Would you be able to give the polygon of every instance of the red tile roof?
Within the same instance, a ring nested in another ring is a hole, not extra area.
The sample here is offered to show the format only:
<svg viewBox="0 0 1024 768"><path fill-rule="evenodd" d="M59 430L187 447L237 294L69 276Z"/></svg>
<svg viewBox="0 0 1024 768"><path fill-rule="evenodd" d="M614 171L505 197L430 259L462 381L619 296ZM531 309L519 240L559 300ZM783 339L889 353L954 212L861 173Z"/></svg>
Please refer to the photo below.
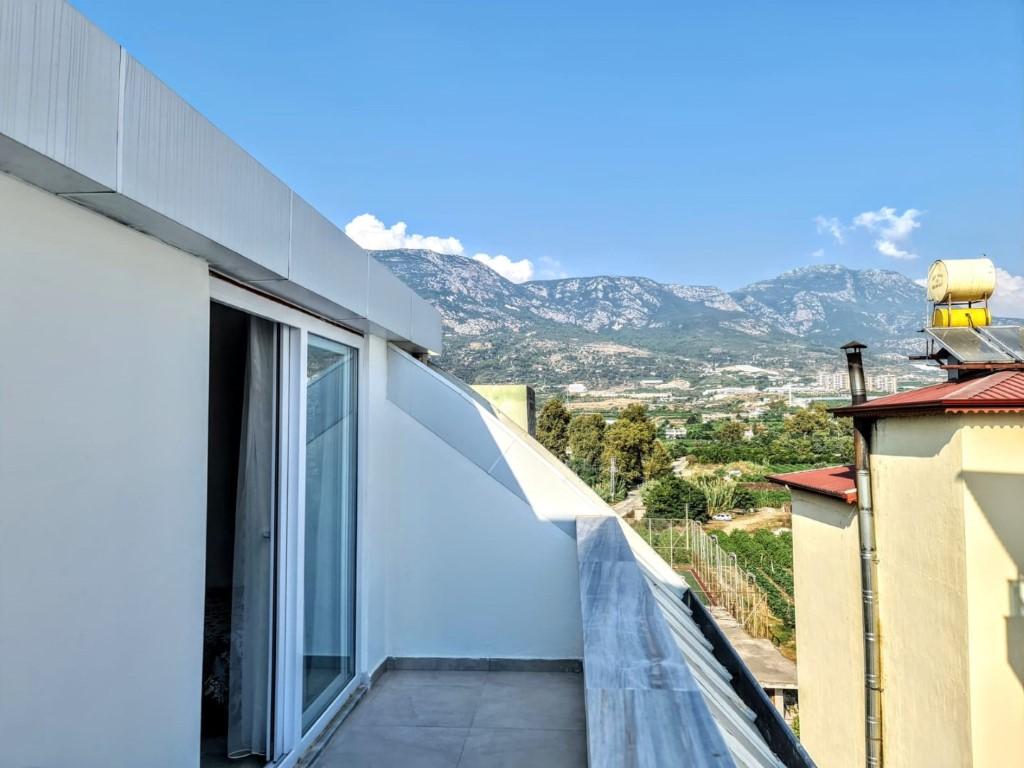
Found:
<svg viewBox="0 0 1024 768"><path fill-rule="evenodd" d="M844 465L768 476L767 480L794 488L840 499L850 504L856 503L857 498L854 468L850 465Z"/></svg>
<svg viewBox="0 0 1024 768"><path fill-rule="evenodd" d="M845 416L884 416L892 413L909 412L951 413L980 412L998 410L1024 410L1024 371L1002 371L961 382L947 382L873 399L856 406L845 406L831 410L833 414Z"/></svg>

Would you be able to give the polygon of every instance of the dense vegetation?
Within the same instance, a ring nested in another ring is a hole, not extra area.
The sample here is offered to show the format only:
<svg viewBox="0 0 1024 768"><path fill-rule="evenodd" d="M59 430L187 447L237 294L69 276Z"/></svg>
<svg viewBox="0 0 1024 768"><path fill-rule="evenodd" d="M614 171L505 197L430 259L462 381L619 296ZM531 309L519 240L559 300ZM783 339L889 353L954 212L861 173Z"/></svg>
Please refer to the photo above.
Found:
<svg viewBox="0 0 1024 768"><path fill-rule="evenodd" d="M739 421L723 420L709 424L691 424L687 426L687 437L683 445L674 448L703 463L724 463L744 461L766 464L812 465L846 463L852 460L853 441L851 420L832 418L822 403L814 403L809 407L786 414L778 407L768 412L763 420L745 424Z"/></svg>
<svg viewBox="0 0 1024 768"><path fill-rule="evenodd" d="M660 428L644 404L631 404L615 414L610 424L603 414L572 414L559 397L546 401L537 419L537 439L606 500L618 501L631 489L644 484L645 506L653 517L682 518L689 503L691 517L702 519L719 511L781 506L791 498L786 490L764 482L765 475L851 461L852 457L852 432L849 420L833 419L821 403L800 410L777 403L759 420L747 422L729 419L703 424L699 415L691 413L686 419L687 433L685 439L670 441L661 440L667 420L660 419ZM692 464L711 465L711 470L685 480L672 477L672 460L686 456ZM714 467L745 461L741 477L726 477ZM615 499L611 487L613 462L615 470Z"/></svg>
<svg viewBox="0 0 1024 768"><path fill-rule="evenodd" d="M735 554L739 565L753 574L758 585L767 593L770 611L782 622L776 633L778 641L784 643L791 639L795 626L793 575L793 553L792 536L790 532L774 533L768 530L759 530L752 533L741 531L718 535L719 545L726 551Z"/></svg>
<svg viewBox="0 0 1024 768"><path fill-rule="evenodd" d="M611 500L612 463L615 467L615 500L623 498L628 491L644 482L668 476L671 472L672 459L667 449L657 437L656 427L644 404L632 404L623 409L613 423L609 424L598 414L571 415L562 400L554 398L546 402L537 419L537 439L552 453L566 463L604 498Z"/></svg>
<svg viewBox="0 0 1024 768"><path fill-rule="evenodd" d="M670 475L651 484L645 489L643 497L646 516L653 518L681 519L688 513L690 518L696 520L706 520L708 516L707 500L704 491L695 484L674 475Z"/></svg>

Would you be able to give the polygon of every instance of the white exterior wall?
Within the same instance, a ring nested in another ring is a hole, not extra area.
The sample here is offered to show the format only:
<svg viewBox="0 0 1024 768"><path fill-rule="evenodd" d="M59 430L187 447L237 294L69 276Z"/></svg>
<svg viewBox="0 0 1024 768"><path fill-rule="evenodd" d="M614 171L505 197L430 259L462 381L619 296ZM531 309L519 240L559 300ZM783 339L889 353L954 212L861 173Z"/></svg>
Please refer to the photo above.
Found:
<svg viewBox="0 0 1024 768"><path fill-rule="evenodd" d="M0 625L0 762L5 766L142 766L178 768L198 762L205 530L209 288L206 263L0 173Z"/></svg>
<svg viewBox="0 0 1024 768"><path fill-rule="evenodd" d="M363 474L360 480L364 485L360 498L361 505L357 512L359 535L357 542L357 559L359 564L358 609L362 626L359 636L362 643L356 654L361 661L361 671L371 673L385 661L390 654L388 643L389 559L390 521L388 499L390 495L387 487L395 481L391 469L395 441L389 429L386 396L387 364L387 343L380 336L369 336L363 352L364 385L359 395L363 400L366 427L360 437L360 445Z"/></svg>
<svg viewBox="0 0 1024 768"><path fill-rule="evenodd" d="M534 658L561 659L582 657L578 569L574 525L576 515L610 514L609 508L528 435L482 402L404 354L393 349L388 352L389 397L384 403L384 427L392 442L386 456L388 481L385 486L389 515L387 529L389 655L401 657Z"/></svg>
<svg viewBox="0 0 1024 768"><path fill-rule="evenodd" d="M204 588L210 282L206 262L11 177L0 174L0 361L0 734L4 766L137 766L178 768L198 765ZM528 435L473 395L371 334L363 349L359 532L359 672L370 673L389 656L552 659L581 657L580 610L574 517L610 513L608 507Z"/></svg>

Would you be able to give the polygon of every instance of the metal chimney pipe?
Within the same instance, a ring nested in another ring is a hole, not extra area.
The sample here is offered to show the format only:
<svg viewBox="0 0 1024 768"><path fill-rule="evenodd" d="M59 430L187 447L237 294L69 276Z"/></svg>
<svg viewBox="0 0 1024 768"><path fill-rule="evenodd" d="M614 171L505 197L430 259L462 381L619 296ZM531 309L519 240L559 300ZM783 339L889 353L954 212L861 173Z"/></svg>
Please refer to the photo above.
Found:
<svg viewBox="0 0 1024 768"><path fill-rule="evenodd" d="M881 658L879 634L876 539L871 494L870 457L870 422L861 418L854 418L854 434L855 464L861 565L863 636L865 687L865 727L866 767L879 768L883 765L881 702ZM866 345L853 341L842 347L847 358L852 404L857 405L867 401L862 355Z"/></svg>

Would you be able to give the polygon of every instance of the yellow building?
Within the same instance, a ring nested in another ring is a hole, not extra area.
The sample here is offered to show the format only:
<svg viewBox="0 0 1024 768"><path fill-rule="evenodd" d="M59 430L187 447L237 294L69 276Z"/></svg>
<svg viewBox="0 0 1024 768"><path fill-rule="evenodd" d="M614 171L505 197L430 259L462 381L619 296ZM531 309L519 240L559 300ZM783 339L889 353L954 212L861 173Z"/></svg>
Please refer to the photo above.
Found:
<svg viewBox="0 0 1024 768"><path fill-rule="evenodd" d="M533 388L527 385L517 384L487 384L471 386L475 391L530 435L534 435L536 430L536 419L535 396Z"/></svg>
<svg viewBox="0 0 1024 768"><path fill-rule="evenodd" d="M839 409L835 413L865 419L870 425L871 487L876 533L882 701L882 751L886 768L961 766L984 768L1024 764L1024 371L1002 371L966 381L948 382ZM773 477L793 490L794 577L797 620L801 739L820 767L833 768L865 765L864 663L858 518L852 470L842 467Z"/></svg>

